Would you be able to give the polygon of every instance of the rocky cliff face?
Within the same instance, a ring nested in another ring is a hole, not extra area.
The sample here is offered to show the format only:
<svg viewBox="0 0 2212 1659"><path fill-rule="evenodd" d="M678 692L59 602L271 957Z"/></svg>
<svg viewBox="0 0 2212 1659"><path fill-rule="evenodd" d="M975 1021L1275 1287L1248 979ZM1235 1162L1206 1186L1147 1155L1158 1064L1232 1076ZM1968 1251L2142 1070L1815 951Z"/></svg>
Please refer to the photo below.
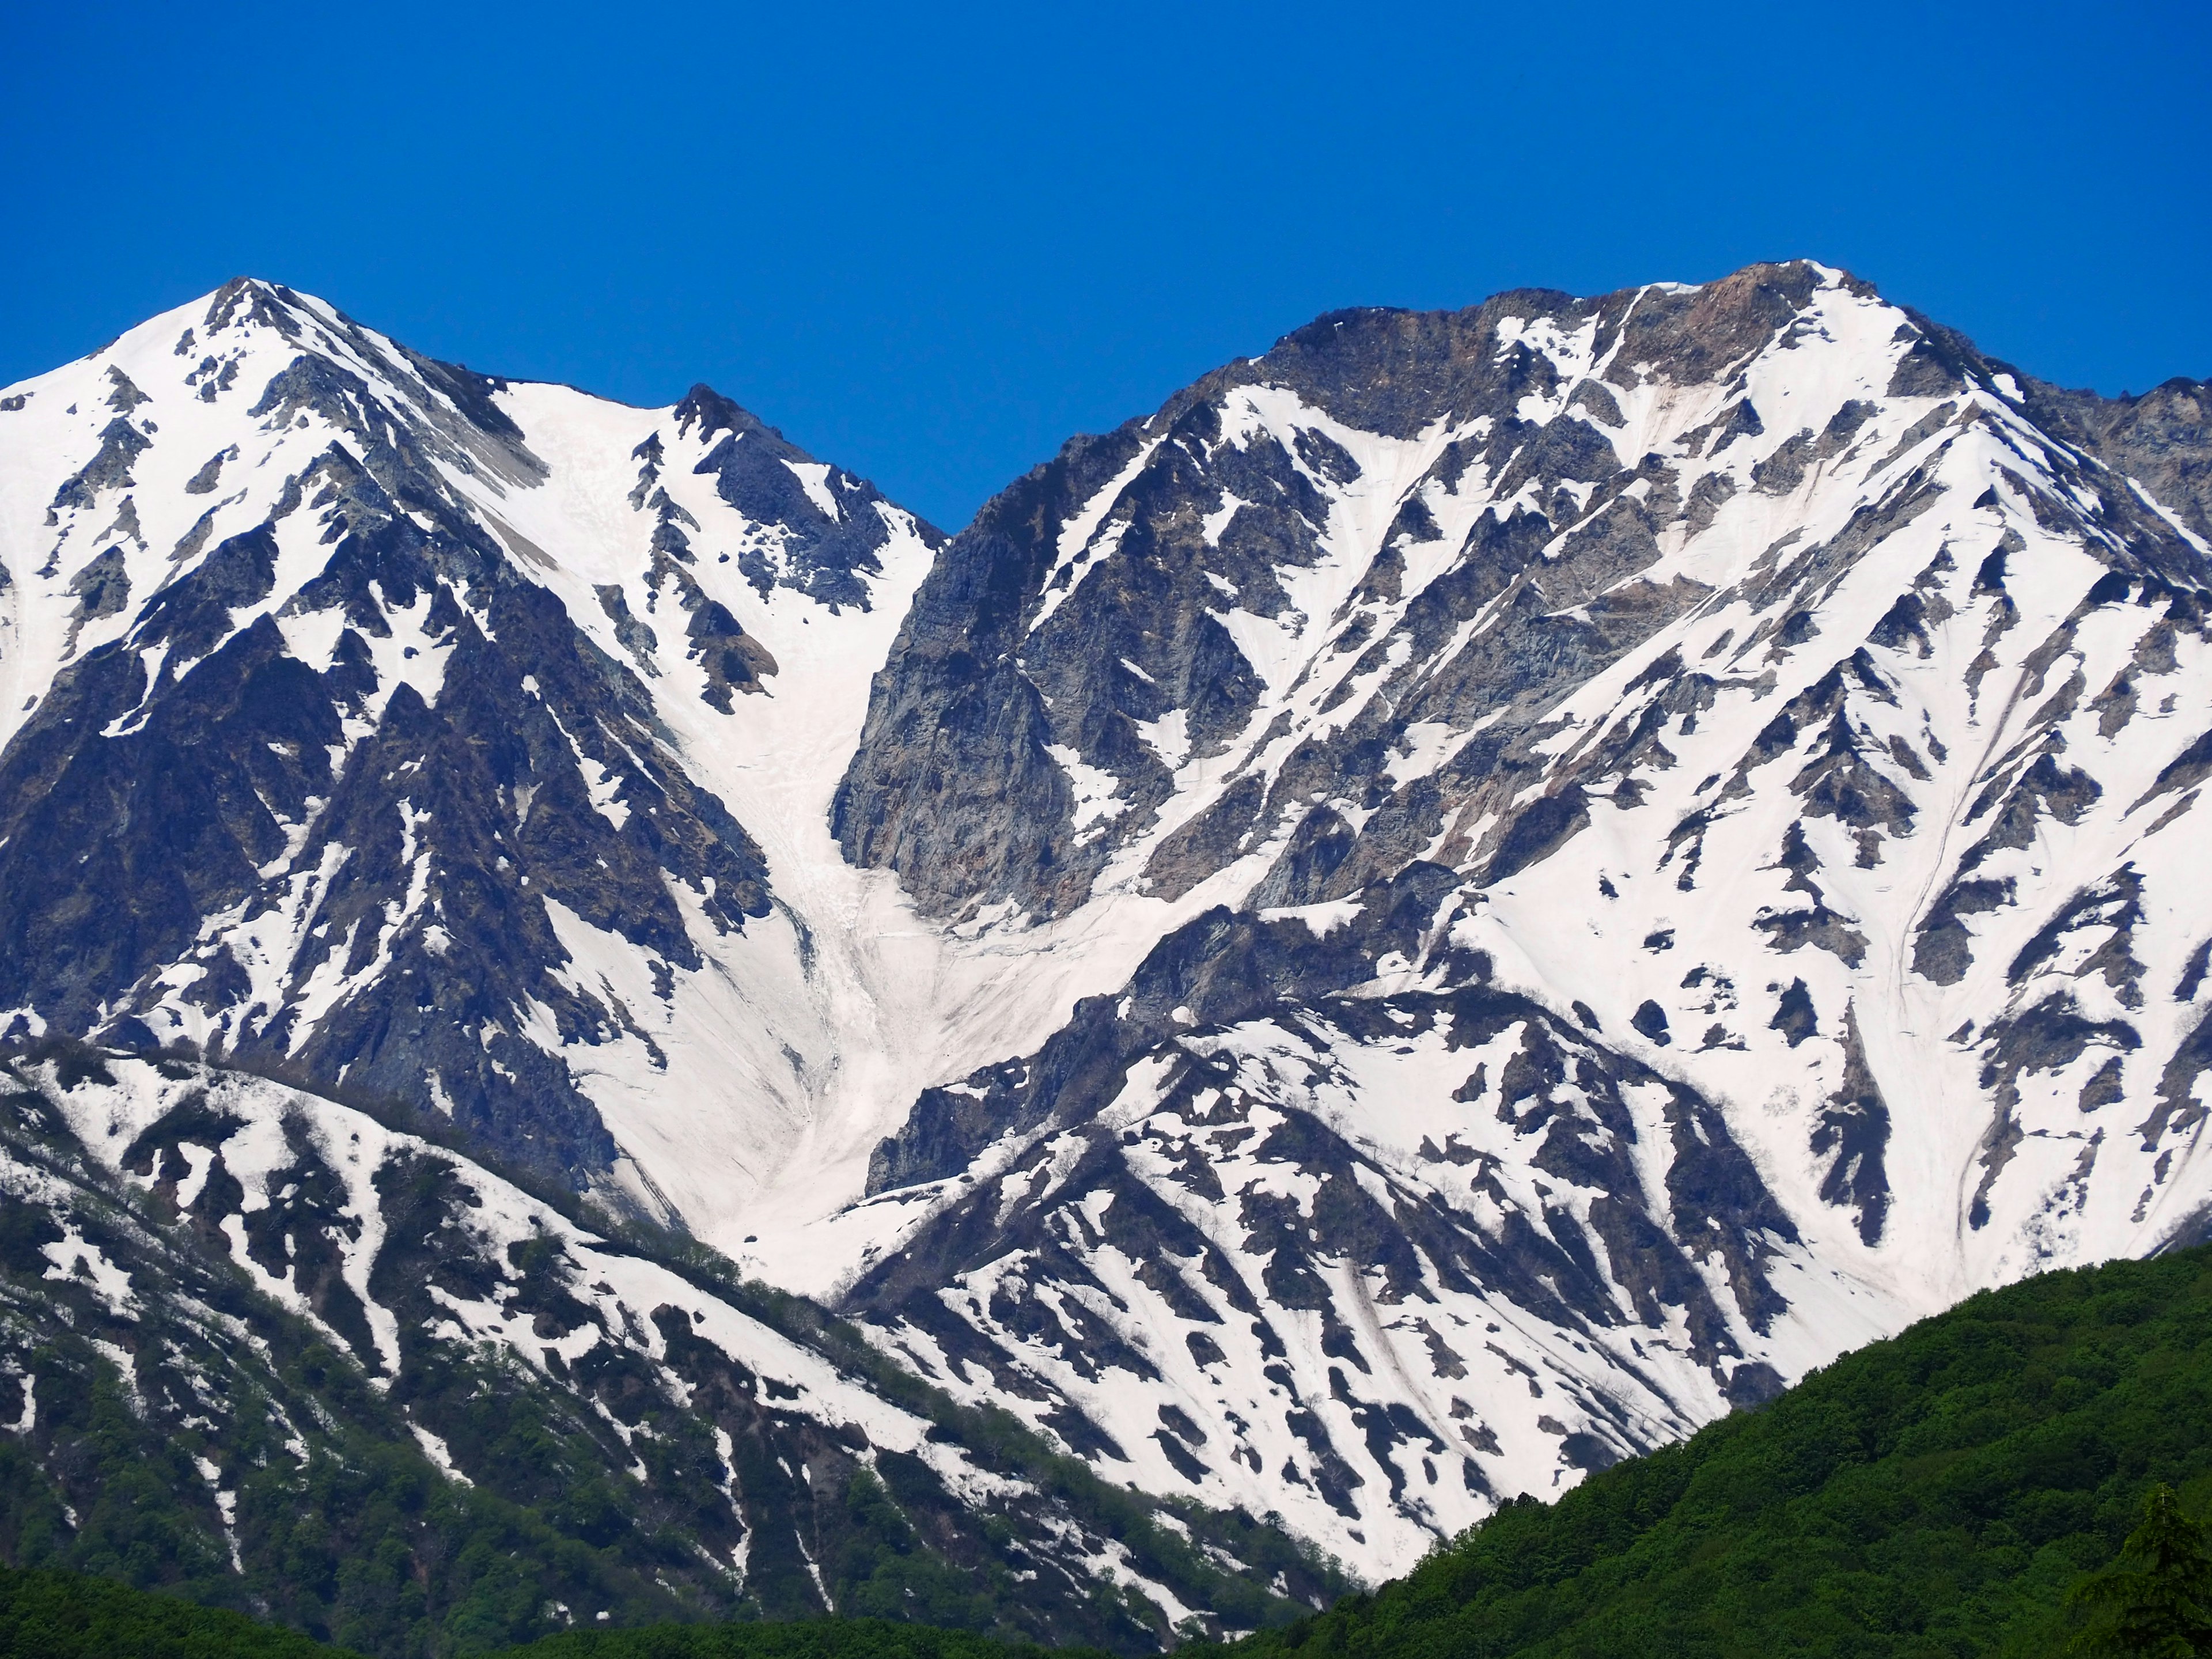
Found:
<svg viewBox="0 0 2212 1659"><path fill-rule="evenodd" d="M709 392L648 411L431 364L298 295L240 283L0 399L0 1024L208 1048L411 1104L489 1148L710 1240L765 1279L838 1299L884 1348L962 1400L1000 1402L1112 1479L1282 1519L1374 1575L1402 1569L1435 1534L1687 1429L1984 1284L2203 1234L2207 911L2190 858L2211 750L2212 450L2201 382L2116 401L2047 386L1840 273L1802 262L1591 299L1524 291L1456 313L1334 313L1018 480L950 542Z"/></svg>

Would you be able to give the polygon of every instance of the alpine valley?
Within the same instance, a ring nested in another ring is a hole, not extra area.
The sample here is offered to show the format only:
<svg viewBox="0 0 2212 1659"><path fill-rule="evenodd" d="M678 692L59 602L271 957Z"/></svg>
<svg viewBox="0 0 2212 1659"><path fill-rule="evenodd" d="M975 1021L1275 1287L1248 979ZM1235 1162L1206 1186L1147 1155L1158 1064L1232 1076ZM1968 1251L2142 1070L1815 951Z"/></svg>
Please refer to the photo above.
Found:
<svg viewBox="0 0 2212 1659"><path fill-rule="evenodd" d="M950 538L706 386L652 410L429 361L308 295L244 278L0 399L0 1363L1 1555L170 1583L379 1652L450 1651L580 1623L835 1609L1137 1650L1269 1622L1393 1574L1501 1504L1664 1443L1986 1286L2212 1236L2212 903L2197 810L2212 765L2212 386L2185 380L2117 400L2046 386L1842 272L1802 261L1587 299L1520 290L1460 313L1334 313L1015 481Z"/></svg>

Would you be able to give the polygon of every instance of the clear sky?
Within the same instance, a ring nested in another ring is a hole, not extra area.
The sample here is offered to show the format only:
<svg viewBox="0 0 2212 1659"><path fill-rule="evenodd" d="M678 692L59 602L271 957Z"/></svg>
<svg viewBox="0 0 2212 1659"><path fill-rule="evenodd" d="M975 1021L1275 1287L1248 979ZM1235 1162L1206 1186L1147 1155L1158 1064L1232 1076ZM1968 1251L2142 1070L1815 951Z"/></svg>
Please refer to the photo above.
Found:
<svg viewBox="0 0 2212 1659"><path fill-rule="evenodd" d="M288 282L433 355L656 404L703 379L948 528L1075 431L1103 429L1325 310L1355 304L1458 307L1514 285L1598 292L1650 279L1705 280L1755 259L1807 255L1847 266L2043 377L2113 392L2212 368L2212 5L2194 3L1342 4L744 5L380 3L12 3L0 15L0 384L52 366L242 271Z"/></svg>

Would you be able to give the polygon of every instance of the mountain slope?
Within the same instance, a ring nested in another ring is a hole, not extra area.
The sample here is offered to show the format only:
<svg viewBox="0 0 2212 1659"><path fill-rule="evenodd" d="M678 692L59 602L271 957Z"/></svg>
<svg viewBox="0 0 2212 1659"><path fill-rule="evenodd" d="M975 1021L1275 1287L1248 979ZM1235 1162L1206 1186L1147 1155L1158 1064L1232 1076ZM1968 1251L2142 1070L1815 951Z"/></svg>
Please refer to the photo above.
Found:
<svg viewBox="0 0 2212 1659"><path fill-rule="evenodd" d="M2066 1593L2080 1574L2112 1559L2154 1481L2182 1486L2199 1510L2212 1486L2212 1261L2201 1249L2160 1261L2057 1273L1987 1294L1834 1364L1755 1415L1711 1426L1687 1443L1604 1473L1550 1507L1515 1504L1396 1584L1237 1650L1255 1655L1321 1651L1363 1656L1665 1653L2044 1654L2058 1650L2067 1635Z"/></svg>
<svg viewBox="0 0 2212 1659"><path fill-rule="evenodd" d="M1250 1521L1161 1506L1063 1470L1012 1425L952 1407L815 1311L599 1233L459 1155L330 1100L204 1065L61 1048L16 1058L0 1069L0 1407L9 1424L0 1546L18 1564L74 1566L247 1610L374 1655L480 1651L571 1625L846 1612L1137 1650L1158 1646L1177 1622L1248 1628L1282 1613L1268 1583L1311 1598L1332 1582Z"/></svg>
<svg viewBox="0 0 2212 1659"><path fill-rule="evenodd" d="M0 655L7 691L5 924L17 940L0 994L31 1027L198 1042L455 1113L488 1146L580 1178L609 1168L618 1148L560 1053L638 1026L629 1003L577 957L611 938L663 993L706 965L695 938L740 937L773 914L762 848L686 770L668 724L682 702L726 722L779 665L732 607L792 592L843 616L894 568L927 559L929 534L853 478L817 466L703 390L675 411L628 412L547 387L512 398L545 430L629 416L619 455L592 451L595 467L621 467L635 509L559 592L529 578L550 565L536 507L562 486L484 379L420 359L300 295L241 282L9 398L4 557L14 585ZM685 544L695 517L656 485L674 445L698 502L718 502L726 550L708 567ZM96 441L91 458L56 484L47 475Z"/></svg>
<svg viewBox="0 0 2212 1659"><path fill-rule="evenodd" d="M1051 1423L1079 1417L1147 1483L1249 1502L1271 1490L1312 1536L1340 1523L1366 1571L1388 1571L1491 1504L1662 1441L1878 1333L2041 1266L2143 1252L2203 1235L2205 909L2193 862L2207 707L2204 387L2179 381L2124 406L2040 386L1842 274L1802 264L1587 300L1522 292L1458 313L1350 313L1324 319L1104 438L1080 440L984 509L918 589L836 802L842 844L959 926L1151 915L1176 925L1130 982L1039 1047L927 1093L873 1162L874 1185L945 1194L928 1228L850 1294L894 1343Z"/></svg>
<svg viewBox="0 0 2212 1659"><path fill-rule="evenodd" d="M434 1115L477 1149L696 1236L764 1281L835 1301L882 1351L969 1407L1003 1407L1106 1480L1282 1522L1378 1578L1518 1493L1555 1492L1990 1284L2203 1235L2208 914L2191 860L2208 749L2212 443L2198 381L2120 401L2045 386L1841 272L1802 262L1589 299L1522 291L1456 313L1335 313L1019 479L949 542L708 389L652 411L433 363L289 289L242 281L0 399L0 1030L173 1045Z"/></svg>
<svg viewBox="0 0 2212 1659"><path fill-rule="evenodd" d="M481 1146L696 1231L796 1288L825 1291L901 1218L897 1204L821 1225L864 1189L870 1152L920 1089L1048 1035L1082 994L1117 984L1152 940L1084 926L1050 938L963 939L917 919L898 884L843 861L825 821L885 649L942 538L856 477L805 453L709 388L653 411L429 362L310 296L242 278L0 398L0 924L21 946L0 963L0 1030L196 1046L452 1115Z"/></svg>

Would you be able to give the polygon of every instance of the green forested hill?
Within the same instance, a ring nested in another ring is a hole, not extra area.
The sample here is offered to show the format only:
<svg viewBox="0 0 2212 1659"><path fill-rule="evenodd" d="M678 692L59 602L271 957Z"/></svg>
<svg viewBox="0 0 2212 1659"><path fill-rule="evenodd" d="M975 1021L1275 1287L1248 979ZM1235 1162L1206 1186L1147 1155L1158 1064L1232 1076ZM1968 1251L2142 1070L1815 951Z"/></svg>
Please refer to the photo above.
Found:
<svg viewBox="0 0 2212 1659"><path fill-rule="evenodd" d="M307 1637L222 1609L208 1607L91 1575L0 1567L0 1656L7 1659L356 1659L349 1650L319 1644ZM821 1619L712 1625L663 1625L635 1630L574 1632L509 1651L512 1659L1107 1659L1097 1650L1008 1644L973 1632L875 1620Z"/></svg>
<svg viewBox="0 0 2212 1659"><path fill-rule="evenodd" d="M788 1622L651 1627L641 1630L566 1633L511 1651L504 1659L1108 1659L1098 1650L1076 1648L1048 1650L1021 1644L1006 1644L975 1633L877 1620L823 1619Z"/></svg>
<svg viewBox="0 0 2212 1659"><path fill-rule="evenodd" d="M2193 1514L2212 1499L2212 1249L2163 1258L2051 1275L1977 1297L1892 1340L1842 1358L1756 1414L1728 1419L1681 1445L1602 1472L1553 1505L1516 1503L1385 1589L1239 1645L1239 1659L1342 1654L1364 1659L1487 1659L1491 1656L2055 1656L2067 1641L2069 1586L2114 1557L2152 1481L2171 1482Z"/></svg>
<svg viewBox="0 0 2212 1659"><path fill-rule="evenodd" d="M0 1565L0 1653L10 1659L351 1659L342 1650L325 1647L296 1633L252 1620L238 1613L198 1606L175 1597L150 1594L111 1580L70 1572L15 1570Z"/></svg>

